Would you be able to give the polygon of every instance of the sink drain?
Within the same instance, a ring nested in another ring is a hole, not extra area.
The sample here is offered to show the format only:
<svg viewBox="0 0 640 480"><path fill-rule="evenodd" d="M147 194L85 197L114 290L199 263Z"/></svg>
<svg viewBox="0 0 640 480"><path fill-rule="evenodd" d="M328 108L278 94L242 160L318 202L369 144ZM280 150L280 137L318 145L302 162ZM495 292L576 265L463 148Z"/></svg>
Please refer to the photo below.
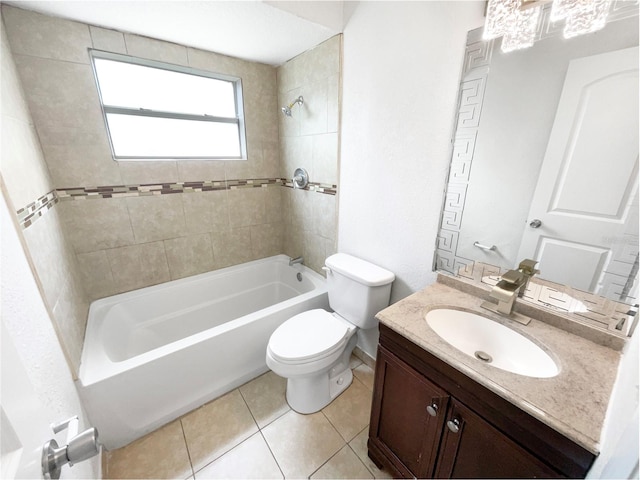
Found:
<svg viewBox="0 0 640 480"><path fill-rule="evenodd" d="M487 363L491 363L493 359L489 354L483 351L476 351L474 354L475 357L480 360Z"/></svg>

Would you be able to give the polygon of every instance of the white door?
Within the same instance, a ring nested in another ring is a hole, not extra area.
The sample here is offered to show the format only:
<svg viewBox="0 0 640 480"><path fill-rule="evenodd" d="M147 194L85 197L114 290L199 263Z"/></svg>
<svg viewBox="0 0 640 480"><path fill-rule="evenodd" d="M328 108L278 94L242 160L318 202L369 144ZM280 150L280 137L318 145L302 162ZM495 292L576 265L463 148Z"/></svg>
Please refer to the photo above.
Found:
<svg viewBox="0 0 640 480"><path fill-rule="evenodd" d="M42 477L41 457L43 444L54 436L48 422L48 416L35 393L21 360L6 328L3 322L1 334L2 363L1 380L2 395L1 402L1 465L0 479L25 478L36 479Z"/></svg>
<svg viewBox="0 0 640 480"><path fill-rule="evenodd" d="M604 272L616 257L629 256L631 266L637 253L637 209L633 204L638 186L638 47L577 59L570 62L519 252L518 258L534 258L538 260L542 278L601 294ZM629 245L621 244L620 240L626 234L633 234L635 229L635 253L629 251ZM538 228L529 225L536 220L542 222Z"/></svg>
<svg viewBox="0 0 640 480"><path fill-rule="evenodd" d="M67 430L54 435L50 424L64 420L80 410L80 405L70 402L70 392L75 392L71 377L68 373L62 352L59 348L42 298L30 269L4 196L0 190L0 267L1 303L0 340L0 479L24 478L33 479L42 478L41 456L43 444L54 438L60 446L66 444ZM95 478L87 461L71 469L67 466L63 467L61 478Z"/></svg>

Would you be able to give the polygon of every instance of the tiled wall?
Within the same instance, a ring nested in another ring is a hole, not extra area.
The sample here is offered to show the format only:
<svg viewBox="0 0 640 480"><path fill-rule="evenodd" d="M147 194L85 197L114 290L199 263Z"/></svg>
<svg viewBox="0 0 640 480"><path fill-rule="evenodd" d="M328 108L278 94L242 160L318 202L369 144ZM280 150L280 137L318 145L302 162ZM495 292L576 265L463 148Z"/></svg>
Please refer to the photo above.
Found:
<svg viewBox="0 0 640 480"><path fill-rule="evenodd" d="M338 185L341 66L341 36L336 36L313 49L298 56L277 69L277 78L279 105L283 107L302 94L305 105L293 107L291 117L279 116L281 158L280 175L285 178L291 178L295 169L301 167L307 170L311 181L323 185ZM337 219L337 195L320 194L313 190L300 190L286 189L283 193L285 230L284 249L286 254L292 256L304 255L306 265L319 271L324 263L324 259L336 251Z"/></svg>
<svg viewBox="0 0 640 480"><path fill-rule="evenodd" d="M2 49L0 57L2 62L1 83L2 139L0 170L6 188L5 195L16 210L28 207L17 216L23 227L28 224L29 229L23 229L22 233L37 279L63 350L73 372L77 374L88 309L88 299L83 288L75 253L62 233L62 221L56 208L48 209L46 205L53 206L56 198L51 179L40 146L38 137L16 69L5 33L5 29L2 24ZM33 319L23 319L27 323ZM48 214L40 216L43 211Z"/></svg>
<svg viewBox="0 0 640 480"><path fill-rule="evenodd" d="M53 209L73 250L83 284L90 300L279 253L304 254L307 265L319 271L325 256L335 250L340 40L339 36L279 68L278 73L283 87L278 91L275 68L196 49L47 16L4 5L2 9L8 36L54 189L62 201ZM115 162L111 157L87 48L134 55L242 78L248 151L248 161ZM281 98L300 88L308 101L302 118L297 111L286 125L280 114ZM285 184L293 164L307 167L314 183L311 190L295 191ZM86 195L70 201L64 192L90 192L98 187L129 190L129 195ZM202 185L225 184L225 188L175 190L171 186L189 186L191 181ZM24 208L46 192L38 192L15 206ZM143 192L151 184L168 186L165 192ZM281 144L288 149L281 159Z"/></svg>

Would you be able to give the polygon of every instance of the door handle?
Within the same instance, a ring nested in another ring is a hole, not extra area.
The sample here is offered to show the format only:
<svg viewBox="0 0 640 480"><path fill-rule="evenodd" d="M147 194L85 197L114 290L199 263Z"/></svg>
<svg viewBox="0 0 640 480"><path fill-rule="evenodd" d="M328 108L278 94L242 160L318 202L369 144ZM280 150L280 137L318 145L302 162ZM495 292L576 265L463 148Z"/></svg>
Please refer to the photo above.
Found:
<svg viewBox="0 0 640 480"><path fill-rule="evenodd" d="M539 228L542 224L541 220L537 219L533 219L529 224L530 227L533 228Z"/></svg>

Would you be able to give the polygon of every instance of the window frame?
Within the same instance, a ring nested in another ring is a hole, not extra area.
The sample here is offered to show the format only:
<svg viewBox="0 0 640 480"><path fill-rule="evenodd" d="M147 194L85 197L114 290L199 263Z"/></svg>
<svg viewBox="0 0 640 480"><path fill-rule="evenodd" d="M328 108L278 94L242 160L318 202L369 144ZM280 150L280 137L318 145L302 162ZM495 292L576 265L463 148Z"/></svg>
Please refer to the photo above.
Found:
<svg viewBox="0 0 640 480"><path fill-rule="evenodd" d="M209 72L204 70L121 54L93 49L89 49L91 64L107 134L112 157L116 161L159 161L194 160L230 160L234 161L247 159L247 147L243 101L242 82L241 78L229 75ZM121 62L141 66L230 82L233 86L236 117L225 117L161 111L148 109L105 105L102 96L99 80L95 63L95 59L102 59ZM131 156L116 155L107 118L107 113L181 120L202 121L231 124L237 124L240 156Z"/></svg>

